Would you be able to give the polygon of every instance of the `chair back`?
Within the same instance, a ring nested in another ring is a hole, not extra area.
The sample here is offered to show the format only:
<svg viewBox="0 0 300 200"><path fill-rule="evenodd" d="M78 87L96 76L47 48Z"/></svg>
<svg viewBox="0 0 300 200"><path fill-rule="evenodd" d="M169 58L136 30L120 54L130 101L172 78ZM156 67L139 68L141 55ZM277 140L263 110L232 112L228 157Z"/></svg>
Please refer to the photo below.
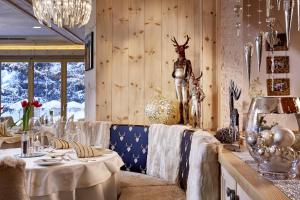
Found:
<svg viewBox="0 0 300 200"><path fill-rule="evenodd" d="M23 160L16 158L8 156L1 159L0 160L0 200L6 200L10 199L17 200L29 200L29 197L26 192L25 185L25 163Z"/></svg>

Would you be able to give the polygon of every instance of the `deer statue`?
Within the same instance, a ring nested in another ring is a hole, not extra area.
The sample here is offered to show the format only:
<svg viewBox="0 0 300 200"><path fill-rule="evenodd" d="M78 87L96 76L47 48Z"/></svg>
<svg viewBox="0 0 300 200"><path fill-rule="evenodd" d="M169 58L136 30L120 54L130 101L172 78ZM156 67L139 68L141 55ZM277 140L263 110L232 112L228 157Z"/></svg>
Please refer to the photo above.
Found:
<svg viewBox="0 0 300 200"><path fill-rule="evenodd" d="M194 128L199 127L200 129L201 106L200 108L201 102L202 101L203 101L205 97L205 95L200 85L200 80L203 74L202 71L200 75L200 76L196 78L195 77L193 73L192 73L191 77L192 81L191 98L191 115L193 118L193 123L192 125Z"/></svg>
<svg viewBox="0 0 300 200"><path fill-rule="evenodd" d="M179 124L188 124L189 120L189 88L189 80L190 76L192 73L192 66L190 60L186 59L185 54L185 50L189 47L188 44L190 37L186 35L186 41L183 45L179 45L177 41L174 36L171 40L172 41L176 51L177 54L178 52L178 57L174 64L172 75L175 81L175 84L176 96L180 104L179 105L180 116L179 120Z"/></svg>
<svg viewBox="0 0 300 200"><path fill-rule="evenodd" d="M234 107L234 101L237 101L240 97L241 93L241 89L238 89L237 86L234 81L231 80L230 82L229 91L229 98L230 116L230 128L238 132L235 132L236 135L239 131L239 114L237 109L235 108Z"/></svg>

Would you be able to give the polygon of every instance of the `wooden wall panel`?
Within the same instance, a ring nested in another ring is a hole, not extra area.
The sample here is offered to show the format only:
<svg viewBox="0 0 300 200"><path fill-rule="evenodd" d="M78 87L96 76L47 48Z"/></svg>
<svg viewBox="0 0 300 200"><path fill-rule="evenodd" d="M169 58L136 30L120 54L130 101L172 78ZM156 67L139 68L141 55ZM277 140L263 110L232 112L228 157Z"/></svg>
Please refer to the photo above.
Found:
<svg viewBox="0 0 300 200"><path fill-rule="evenodd" d="M179 41L182 45L186 40L185 36L187 35L191 38L188 45L189 47L186 51L186 58L190 60L194 71L195 67L196 68L200 66L195 66L195 58L194 49L195 41L194 32L195 28L194 19L195 14L194 11L194 2L197 0L178 0L178 43Z"/></svg>
<svg viewBox="0 0 300 200"><path fill-rule="evenodd" d="M203 127L209 129L216 129L217 123L217 101L216 96L217 98L216 83L215 79L216 77L215 73L216 67L216 27L212 26L212 24L216 24L216 1L205 1L203 4L203 22L202 20L203 26L203 88L206 95L203 104Z"/></svg>
<svg viewBox="0 0 300 200"><path fill-rule="evenodd" d="M214 101L215 95L215 91L214 87L215 81L215 33L216 29L215 25L215 1L205 0L99 0L97 3L97 34L96 38L97 42L97 120L111 120L115 123L144 124L150 123L144 115L144 107L154 95L158 95L157 91L161 91L163 95L170 99L175 99L174 81L171 75L173 68L173 63L177 59L177 55L170 39L173 35L177 38L179 43L185 42L184 36L188 34L191 38L186 54L187 58L191 60L195 74L199 75L200 71L204 71L203 86L207 96L203 106L203 127L209 129L214 128L214 121L215 115L214 110L217 105Z"/></svg>
<svg viewBox="0 0 300 200"><path fill-rule="evenodd" d="M112 8L114 12L113 13L113 31L112 35L113 39L113 50L112 54L113 58L112 63L112 121L118 123L129 123L129 106L128 99L129 95L128 92L128 49L129 25L128 21L129 15L129 0L113 0Z"/></svg>
<svg viewBox="0 0 300 200"><path fill-rule="evenodd" d="M144 124L144 77L145 79L144 72L144 1L138 0L130 0L129 7L129 64L128 68L129 72L129 105L129 122L133 124Z"/></svg>
<svg viewBox="0 0 300 200"><path fill-rule="evenodd" d="M162 7L162 0L145 0L145 17L144 19L145 29L145 83L144 88L145 86L145 92L144 96L145 100L145 103L148 103L151 98L156 95L158 91L161 91L162 81L162 73L161 69L162 65L162 56L161 52L162 48L161 41L161 33L162 15L161 11ZM148 123L148 119L146 117L144 122Z"/></svg>
<svg viewBox="0 0 300 200"><path fill-rule="evenodd" d="M178 18L178 0L162 0L162 42L162 94L165 96L169 97L171 99L176 99L175 87L174 80L171 75L170 73L172 73L173 69L173 65L176 60L177 56L177 53L175 52L175 48L172 43L171 40L172 37L178 37L177 16Z"/></svg>
<svg viewBox="0 0 300 200"><path fill-rule="evenodd" d="M96 98L96 119L99 120L109 121L112 119L111 114L112 93L111 82L111 76L112 60L113 62L112 55L112 21L113 23L112 16L112 0L102 0L101 3L97 3L97 7L96 30L96 46L97 50L96 51L97 55L96 64L96 89L97 93ZM88 104L85 105L88 106Z"/></svg>

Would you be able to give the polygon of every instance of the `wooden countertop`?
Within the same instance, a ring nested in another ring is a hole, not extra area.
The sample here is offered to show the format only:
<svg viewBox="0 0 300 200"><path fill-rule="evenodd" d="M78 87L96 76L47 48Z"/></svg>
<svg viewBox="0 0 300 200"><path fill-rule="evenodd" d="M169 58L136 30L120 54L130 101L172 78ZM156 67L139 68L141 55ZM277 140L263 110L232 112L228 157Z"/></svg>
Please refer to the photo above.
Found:
<svg viewBox="0 0 300 200"><path fill-rule="evenodd" d="M291 200L283 193L269 181L264 178L243 161L228 150L220 148L219 153L219 159L218 157L220 163L230 174L237 182L248 195L254 200Z"/></svg>

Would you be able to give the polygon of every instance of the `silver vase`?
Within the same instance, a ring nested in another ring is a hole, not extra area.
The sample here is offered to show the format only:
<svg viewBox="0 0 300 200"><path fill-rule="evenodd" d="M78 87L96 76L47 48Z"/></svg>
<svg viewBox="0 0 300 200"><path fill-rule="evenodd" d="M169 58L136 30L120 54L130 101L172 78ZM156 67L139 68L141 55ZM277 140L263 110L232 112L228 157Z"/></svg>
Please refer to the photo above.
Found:
<svg viewBox="0 0 300 200"><path fill-rule="evenodd" d="M291 33L292 22L293 12L295 4L295 0L284 0L284 9L285 23L285 27L287 43L287 46L289 46Z"/></svg>
<svg viewBox="0 0 300 200"><path fill-rule="evenodd" d="M264 33L263 32L259 32L257 36L256 37L255 42L256 48L257 62L258 66L258 70L260 73L261 66L262 56L263 40Z"/></svg>
<svg viewBox="0 0 300 200"><path fill-rule="evenodd" d="M245 44L244 49L245 62L246 62L248 81L250 87L251 75L251 67L252 63L253 49L253 44L250 42L249 42Z"/></svg>
<svg viewBox="0 0 300 200"><path fill-rule="evenodd" d="M292 131L288 131L294 138L293 143L285 144L283 142L287 135L287 129L277 126L267 128L261 124L262 120L261 117L267 114L278 115L278 117L286 117L286 114L293 114L299 124L300 98L296 97L257 97L252 100L248 113L247 122L245 130L246 136L246 144L250 154L258 164L258 168L260 173L281 179L292 178L296 177L296 167L298 163L299 157L298 153L299 151L296 146L300 144L300 140L294 139L298 137Z"/></svg>

